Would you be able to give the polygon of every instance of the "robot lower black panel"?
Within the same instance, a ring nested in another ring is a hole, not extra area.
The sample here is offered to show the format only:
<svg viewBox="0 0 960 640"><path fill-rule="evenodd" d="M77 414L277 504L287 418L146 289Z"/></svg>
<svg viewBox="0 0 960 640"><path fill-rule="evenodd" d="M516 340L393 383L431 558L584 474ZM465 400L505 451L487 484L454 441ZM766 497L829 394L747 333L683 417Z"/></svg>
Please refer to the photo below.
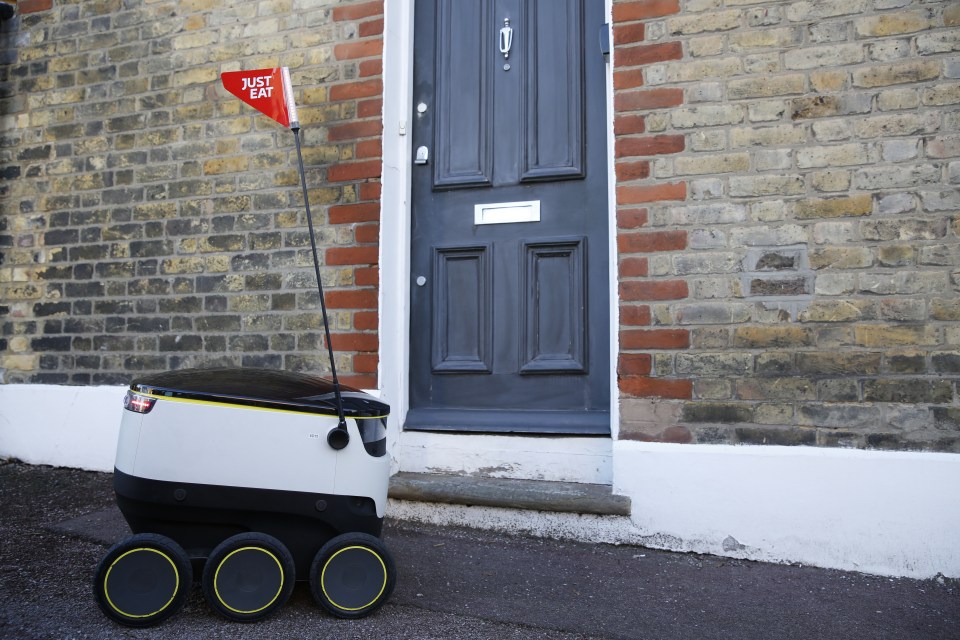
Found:
<svg viewBox="0 0 960 640"><path fill-rule="evenodd" d="M255 531L274 536L287 546L294 558L298 580L306 580L315 554L331 538L344 532L361 532L380 537L383 519L377 516L375 503L371 498L290 491L172 482L140 478L114 469L114 486L118 506L134 533L157 533L170 537L183 547L194 561L203 561L214 547L227 538L237 533Z"/></svg>

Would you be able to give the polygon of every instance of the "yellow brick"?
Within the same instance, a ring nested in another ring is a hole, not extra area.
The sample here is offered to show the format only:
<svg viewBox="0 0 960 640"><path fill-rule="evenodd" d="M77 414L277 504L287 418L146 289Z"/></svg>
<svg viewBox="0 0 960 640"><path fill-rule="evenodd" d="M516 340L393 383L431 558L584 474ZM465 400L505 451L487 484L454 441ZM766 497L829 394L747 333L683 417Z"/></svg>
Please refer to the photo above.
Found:
<svg viewBox="0 0 960 640"><path fill-rule="evenodd" d="M799 39L799 33L793 28L779 28L777 29L758 29L740 32L730 35L730 46L733 51L739 51L760 48L768 48L772 47L783 48L791 46L797 43Z"/></svg>
<svg viewBox="0 0 960 640"><path fill-rule="evenodd" d="M297 211L289 211L276 214L275 221L276 226L282 228L296 227L300 226L299 215Z"/></svg>
<svg viewBox="0 0 960 640"><path fill-rule="evenodd" d="M847 198L813 199L796 202L796 215L797 219L827 218L851 216L863 216L868 215L872 212L873 204L873 199L871 195L859 195Z"/></svg>
<svg viewBox="0 0 960 640"><path fill-rule="evenodd" d="M858 69L853 72L854 85L858 87L870 88L898 84L921 82L939 77L940 71L940 62L933 60L919 60L896 64L887 64L879 66Z"/></svg>
<svg viewBox="0 0 960 640"><path fill-rule="evenodd" d="M258 295L248 294L231 297L228 302L228 307L230 311L250 312L270 310L271 297L267 294Z"/></svg>
<svg viewBox="0 0 960 640"><path fill-rule="evenodd" d="M236 137L231 139L222 139L216 141L215 152L218 155L223 155L240 152L240 140Z"/></svg>
<svg viewBox="0 0 960 640"><path fill-rule="evenodd" d="M708 59L691 62L675 63L667 66L666 79L670 82L684 82L695 81L710 78L724 78L744 73L742 59L738 57L726 57L728 58Z"/></svg>
<svg viewBox="0 0 960 640"><path fill-rule="evenodd" d="M217 81L218 77L218 69L215 67L204 68L192 68L175 73L173 82L175 86L183 86L197 84L202 84L206 85Z"/></svg>
<svg viewBox="0 0 960 640"><path fill-rule="evenodd" d="M938 341L936 328L931 326L889 326L867 325L854 328L856 345L870 347L936 345Z"/></svg>
<svg viewBox="0 0 960 640"><path fill-rule="evenodd" d="M279 30L279 22L276 18L266 19L261 18L246 25L242 36L247 37L270 36L276 34Z"/></svg>
<svg viewBox="0 0 960 640"><path fill-rule="evenodd" d="M956 83L937 85L932 88L924 90L922 98L923 104L929 106L937 106L950 105L960 103L960 81Z"/></svg>
<svg viewBox="0 0 960 640"><path fill-rule="evenodd" d="M725 44L723 36L711 36L707 37L690 39L687 46L689 54L694 57L700 57L716 55L722 52Z"/></svg>
<svg viewBox="0 0 960 640"><path fill-rule="evenodd" d="M953 3L944 9L943 18L945 26L960 26L960 3Z"/></svg>
<svg viewBox="0 0 960 640"><path fill-rule="evenodd" d="M908 109L916 108L919 104L919 99L918 92L912 88L899 88L879 92L877 99L877 103L880 110L885 111Z"/></svg>
<svg viewBox="0 0 960 640"><path fill-rule="evenodd" d="M782 76L767 76L760 78L751 78L737 79L729 81L727 94L729 99L765 97L804 93L806 89L806 77L801 74Z"/></svg>
<svg viewBox="0 0 960 640"><path fill-rule="evenodd" d="M824 93L831 91L840 91L847 84L847 73L844 71L814 71L810 76L810 85L817 91Z"/></svg>
<svg viewBox="0 0 960 640"><path fill-rule="evenodd" d="M850 183L850 175L848 171L821 171L812 173L812 179L813 185L816 190L828 192L836 192L848 190Z"/></svg>
<svg viewBox="0 0 960 640"><path fill-rule="evenodd" d="M221 8L222 0L180 0L178 3L180 11L184 14L207 11Z"/></svg>
<svg viewBox="0 0 960 640"><path fill-rule="evenodd" d="M204 270L204 266L203 261L199 258L192 257L188 258L175 258L161 261L161 272L167 274L199 273Z"/></svg>
<svg viewBox="0 0 960 640"><path fill-rule="evenodd" d="M29 371L36 370L39 365L39 355L6 355L0 357L0 368L19 371Z"/></svg>
<svg viewBox="0 0 960 640"><path fill-rule="evenodd" d="M205 256L204 261L205 267L208 272L227 272L231 269L230 256L222 255L218 255L216 256Z"/></svg>
<svg viewBox="0 0 960 640"><path fill-rule="evenodd" d="M283 13L289 13L292 9L292 0L261 0L258 4L258 15L267 15Z"/></svg>
<svg viewBox="0 0 960 640"><path fill-rule="evenodd" d="M198 248L198 242L196 238L185 238L178 241L177 253L182 254L192 254L197 252Z"/></svg>
<svg viewBox="0 0 960 640"><path fill-rule="evenodd" d="M918 10L913 11L872 16L858 19L855 24L857 35L861 37L879 37L917 32L933 26L928 11Z"/></svg>
<svg viewBox="0 0 960 640"><path fill-rule="evenodd" d="M194 49L198 47L207 47L216 42L218 38L216 31L198 31L198 32L176 37L173 40L173 49Z"/></svg>
<svg viewBox="0 0 960 640"><path fill-rule="evenodd" d="M805 310L801 312L799 318L801 322L846 322L858 320L862 317L865 303L858 301L832 300L819 300L811 303Z"/></svg>
<svg viewBox="0 0 960 640"><path fill-rule="evenodd" d="M183 123L197 122L211 118L214 114L214 106L212 102L207 101L202 103L182 105L174 109L172 117L173 121ZM240 102L237 100L230 100L231 104Z"/></svg>
<svg viewBox="0 0 960 640"><path fill-rule="evenodd" d="M270 38L258 38L257 43L257 52L262 54L265 53L276 53L284 51L288 46L284 37L281 36Z"/></svg>
<svg viewBox="0 0 960 640"><path fill-rule="evenodd" d="M677 157L675 161L676 172L681 175L696 175L720 173L741 172L749 170L749 153L734 153L732 154L717 154Z"/></svg>
<svg viewBox="0 0 960 640"><path fill-rule="evenodd" d="M222 62L243 59L245 55L247 44L242 42L230 42L226 43L222 43L209 49L207 57L211 62Z"/></svg>
<svg viewBox="0 0 960 640"><path fill-rule="evenodd" d="M206 26L206 16L202 15L191 15L184 21L183 28L186 31L191 31L200 29Z"/></svg>
<svg viewBox="0 0 960 640"><path fill-rule="evenodd" d="M930 316L933 320L960 321L960 300L945 299L937 298L931 301Z"/></svg>
<svg viewBox="0 0 960 640"><path fill-rule="evenodd" d="M134 220L155 220L160 219L173 218L177 216L177 205L173 202L159 202L139 205L134 208Z"/></svg>
<svg viewBox="0 0 960 640"><path fill-rule="evenodd" d="M43 298L43 289L39 286L32 284L20 285L7 287L4 297L10 300L28 300Z"/></svg>
<svg viewBox="0 0 960 640"><path fill-rule="evenodd" d="M204 174L209 175L216 175L246 171L249 163L249 159L246 155L228 158L218 158L206 161L203 165Z"/></svg>
<svg viewBox="0 0 960 640"><path fill-rule="evenodd" d="M791 125L778 125L769 127L748 127L730 129L730 143L732 148L752 146L768 147L797 145L806 142L806 129L801 126Z"/></svg>
<svg viewBox="0 0 960 640"><path fill-rule="evenodd" d="M735 29L740 25L741 12L737 9L703 14L669 18L666 22L668 32L673 35L686 35L712 31L719 31Z"/></svg>
<svg viewBox="0 0 960 640"><path fill-rule="evenodd" d="M812 343L813 337L809 329L804 327L788 327L779 326L775 327L741 327L736 330L734 338L735 346L751 348L808 346Z"/></svg>

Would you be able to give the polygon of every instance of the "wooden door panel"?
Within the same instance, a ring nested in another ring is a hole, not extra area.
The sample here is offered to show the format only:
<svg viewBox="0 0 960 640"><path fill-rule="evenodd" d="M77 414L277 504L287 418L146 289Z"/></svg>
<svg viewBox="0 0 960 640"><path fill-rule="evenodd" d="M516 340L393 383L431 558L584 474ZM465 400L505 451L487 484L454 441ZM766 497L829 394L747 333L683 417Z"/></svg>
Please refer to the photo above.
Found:
<svg viewBox="0 0 960 640"><path fill-rule="evenodd" d="M586 373L585 340L587 333L585 292L586 288L584 263L585 238L525 244L524 295L522 299L524 324L521 341L524 357L520 370L520 374Z"/></svg>
<svg viewBox="0 0 960 640"><path fill-rule="evenodd" d="M490 373L492 360L492 287L488 246L435 249L434 290L432 333L433 351L433 372L438 373Z"/></svg>
<svg viewBox="0 0 960 640"><path fill-rule="evenodd" d="M526 67L527 76L522 87L526 126L523 171L520 179L525 181L570 178L582 178L585 174L583 159L583 146L585 138L583 78L584 44L583 5L579 2L558 2L554 0L535 0L528 5L528 20L526 26L526 40L530 63Z"/></svg>
<svg viewBox="0 0 960 640"><path fill-rule="evenodd" d="M489 65L493 2L489 0L442 0L437 4L436 111L436 134L433 146L436 156L434 186L438 188L473 187L487 185L492 181L493 164L490 120L493 95Z"/></svg>

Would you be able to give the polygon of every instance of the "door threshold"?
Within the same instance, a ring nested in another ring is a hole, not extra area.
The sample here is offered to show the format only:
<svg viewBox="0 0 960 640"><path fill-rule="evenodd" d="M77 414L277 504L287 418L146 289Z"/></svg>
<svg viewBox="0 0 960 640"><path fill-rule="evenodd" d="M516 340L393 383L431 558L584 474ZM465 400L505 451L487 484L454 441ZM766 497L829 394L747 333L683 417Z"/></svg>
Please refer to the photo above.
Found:
<svg viewBox="0 0 960 640"><path fill-rule="evenodd" d="M391 445L391 454L396 461L395 471L429 474L518 479L605 485L612 485L612 442L611 438L561 436L557 437L540 436L443 433L404 430L399 432L399 438Z"/></svg>
<svg viewBox="0 0 960 640"><path fill-rule="evenodd" d="M409 410L403 429L409 431L460 432L515 434L557 436L591 436L610 437L611 427L610 412L605 410L578 411L568 410L547 410L451 409L422 408Z"/></svg>
<svg viewBox="0 0 960 640"><path fill-rule="evenodd" d="M400 472L390 478L389 497L397 500L491 507L519 510L529 510L613 516L628 516L630 512L630 497L614 495L610 485L497 478L420 473Z"/></svg>

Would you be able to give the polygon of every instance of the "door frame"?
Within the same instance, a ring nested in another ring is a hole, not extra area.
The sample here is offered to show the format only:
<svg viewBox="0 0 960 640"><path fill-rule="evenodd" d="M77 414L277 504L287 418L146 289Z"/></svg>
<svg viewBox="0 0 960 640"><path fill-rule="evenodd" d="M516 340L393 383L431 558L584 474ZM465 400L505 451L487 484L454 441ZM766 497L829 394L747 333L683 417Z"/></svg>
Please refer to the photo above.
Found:
<svg viewBox="0 0 960 640"><path fill-rule="evenodd" d="M414 0L393 0L384 3L383 98L383 153L380 236L379 341L379 394L391 407L388 445L394 460L394 470L417 470L422 462L411 458L415 450L435 448L443 450L450 438L474 440L482 446L493 442L493 436L465 434L442 434L401 432L409 406L409 370L411 213L412 121ZM606 122L608 177L608 238L610 250L608 256L610 319L610 400L611 438L557 436L569 442L569 447L558 442L557 452L569 448L571 456L586 449L602 457L617 437L619 429L619 395L616 378L619 317L617 277L616 206L614 152L612 63L606 67ZM511 477L523 477L534 470L524 470L522 463L513 469ZM611 23L612 0L604 0L605 22ZM504 451L505 465L509 465L510 451ZM600 473L600 481L611 476L609 471ZM526 436L509 436L514 443ZM463 444L452 449L460 451Z"/></svg>

